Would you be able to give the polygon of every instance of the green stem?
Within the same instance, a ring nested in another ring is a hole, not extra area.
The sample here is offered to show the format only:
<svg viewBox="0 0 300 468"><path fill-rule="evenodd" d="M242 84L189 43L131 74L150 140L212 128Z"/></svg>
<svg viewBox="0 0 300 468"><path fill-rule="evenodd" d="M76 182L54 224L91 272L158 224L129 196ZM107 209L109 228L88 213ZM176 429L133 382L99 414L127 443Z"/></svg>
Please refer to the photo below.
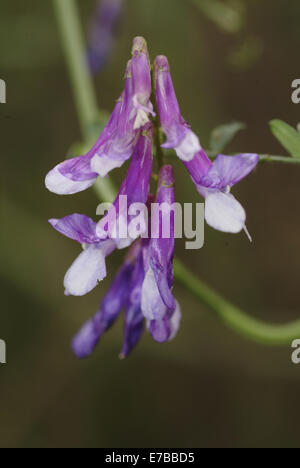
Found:
<svg viewBox="0 0 300 468"><path fill-rule="evenodd" d="M260 155L260 162L263 163L267 162L268 163L279 163L299 165L300 163L300 159L299 159L292 157L279 156L269 155Z"/></svg>
<svg viewBox="0 0 300 468"><path fill-rule="evenodd" d="M260 154L259 156L260 160L260 163L275 163L290 164L295 165L300 164L300 158L296 158L288 156L281 156L264 154ZM217 154L209 151L207 151L208 156L212 159L216 158ZM237 153L235 154L239 154L241 153Z"/></svg>
<svg viewBox="0 0 300 468"><path fill-rule="evenodd" d="M84 139L87 144L91 143L93 125L97 121L98 111L96 95L91 76L86 61L86 50L80 23L80 17L77 5L75 0L53 0L57 20L61 34L62 44L68 67L69 76L71 81L74 99L76 104L77 112L82 134ZM100 195L102 199L108 202L114 199L116 191L112 182L108 179L101 179L94 185L97 195Z"/></svg>
<svg viewBox="0 0 300 468"><path fill-rule="evenodd" d="M175 278L181 284L199 300L213 311L231 328L240 334L247 338L266 345L290 345L295 338L300 338L300 320L290 323L282 325L268 324L251 317L232 304L221 296L195 276L177 259L175 261Z"/></svg>
<svg viewBox="0 0 300 468"><path fill-rule="evenodd" d="M156 151L156 157L159 170L163 167L164 163L164 154L161 146L162 142L161 139L160 126L159 122L155 122L154 141L154 143Z"/></svg>
<svg viewBox="0 0 300 468"><path fill-rule="evenodd" d="M295 165L300 165L300 158L296 158L289 156L275 155L263 154L259 154L260 162L261 163L277 163ZM205 150L210 159L213 160L217 157L219 153L216 153L209 150ZM172 158L172 157L176 157L174 150L170 149L166 150L165 151L166 156ZM234 155L244 153L242 152L238 152L240 153L231 154L233 157ZM227 154L224 150L222 154Z"/></svg>
<svg viewBox="0 0 300 468"><path fill-rule="evenodd" d="M156 102L156 79L154 70L153 68L151 73L152 79L152 93L151 100L154 104L154 109L156 116L153 122L154 128L154 142L156 158L158 166L159 171L163 167L165 158L163 150L161 146L163 142L162 138L162 134L160 118Z"/></svg>
<svg viewBox="0 0 300 468"><path fill-rule="evenodd" d="M90 138L89 130L91 126L96 120L98 111L97 112L96 95L87 66L84 43L77 6L74 0L53 0L58 24L60 31L62 43L67 63L79 120L84 138L87 140Z"/></svg>

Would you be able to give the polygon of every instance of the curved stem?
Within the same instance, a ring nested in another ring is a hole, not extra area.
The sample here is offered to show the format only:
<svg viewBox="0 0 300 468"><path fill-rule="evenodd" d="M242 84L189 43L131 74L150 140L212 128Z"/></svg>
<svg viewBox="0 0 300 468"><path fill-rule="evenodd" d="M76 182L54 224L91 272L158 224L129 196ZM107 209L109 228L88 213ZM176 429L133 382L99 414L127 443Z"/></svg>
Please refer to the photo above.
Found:
<svg viewBox="0 0 300 468"><path fill-rule="evenodd" d="M163 144L161 129L161 125L160 118L156 102L156 79L154 69L152 69L151 78L152 76L152 96L151 96L154 108L154 110L156 115L153 121L154 129L154 142L156 154L156 158L159 170L163 167L164 163L164 152L161 145Z"/></svg>
<svg viewBox="0 0 300 468"><path fill-rule="evenodd" d="M275 163L294 164L299 165L300 163L300 159L299 159L292 157L284 156L264 155L259 155L260 157L260 162L263 163L267 162L270 163Z"/></svg>
<svg viewBox="0 0 300 468"><path fill-rule="evenodd" d="M263 344L272 345L291 345L293 340L300 337L300 320L290 323L281 325L269 324L258 320L249 316L238 308L225 299L204 283L193 275L177 258L175 261L175 279L193 294L195 298L199 300L213 311L231 328L240 334L247 338Z"/></svg>
<svg viewBox="0 0 300 468"><path fill-rule="evenodd" d="M86 61L86 55L83 37L80 25L80 21L76 3L72 0L53 0L54 4L57 21L59 26L62 43L67 63L79 120L82 132L85 139L90 139L89 128L96 120L98 111L95 91L92 83Z"/></svg>
<svg viewBox="0 0 300 468"><path fill-rule="evenodd" d="M73 94L76 105L78 117L83 137L86 143L90 144L92 133L93 124L97 121L98 111L96 95L91 76L86 61L86 51L80 23L80 17L77 5L75 0L53 0L56 16L60 31L62 43L68 67L69 74L72 85ZM104 200L108 202L114 199L116 191L112 182L108 179L100 179L94 186L96 193Z"/></svg>
<svg viewBox="0 0 300 468"><path fill-rule="evenodd" d="M259 154L260 162L261 163L279 163L283 164L300 165L300 158L296 158L289 156L274 155L264 154ZM218 155L220 153L216 153L209 150L205 150L210 159L214 160ZM167 149L169 150L165 150L165 152L166 156L171 157L175 157L176 155L174 151L175 150ZM233 157L234 155L243 153L244 152L241 152L237 153L231 154ZM224 154L228 154L225 152L221 153Z"/></svg>
<svg viewBox="0 0 300 468"><path fill-rule="evenodd" d="M296 158L288 156L282 156L263 154L258 155L260 159L260 163L279 163L288 164L299 165L300 163L300 158ZM208 156L212 159L215 159L217 155L216 153L213 153L209 151L207 152ZM239 154L241 153L237 153L235 154Z"/></svg>

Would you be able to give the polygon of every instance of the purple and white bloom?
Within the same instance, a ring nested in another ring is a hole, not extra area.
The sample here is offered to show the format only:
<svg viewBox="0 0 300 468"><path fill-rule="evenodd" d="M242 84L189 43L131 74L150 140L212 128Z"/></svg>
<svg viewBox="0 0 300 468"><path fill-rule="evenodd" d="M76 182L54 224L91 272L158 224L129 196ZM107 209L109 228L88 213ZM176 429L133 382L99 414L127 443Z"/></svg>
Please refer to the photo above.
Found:
<svg viewBox="0 0 300 468"><path fill-rule="evenodd" d="M171 341L175 338L180 327L182 317L181 310L179 303L176 300L176 308L174 312L168 309L165 315L162 319L147 321L147 328L154 340L159 343L163 343Z"/></svg>
<svg viewBox="0 0 300 468"><path fill-rule="evenodd" d="M147 201L149 193L153 161L152 154L152 148L153 126L149 122L142 131L136 144L128 172L122 184L116 199L106 215L100 221L97 226L96 232L98 237L102 239L113 238L118 246L118 248L123 248L128 247L137 237L148 229L148 218L147 214L143 208ZM135 220L140 228L132 232L130 230L130 226ZM141 208L134 213L130 211L134 206L134 204L140 204Z"/></svg>
<svg viewBox="0 0 300 468"><path fill-rule="evenodd" d="M151 74L147 43L143 37L136 37L133 42L132 55L132 74L134 93L133 102L136 113L134 123L134 129L139 129L149 122L149 114L155 116L153 109L153 105L150 100L152 89Z"/></svg>
<svg viewBox="0 0 300 468"><path fill-rule="evenodd" d="M246 228L246 214L244 209L231 193L231 188L251 173L259 162L259 156L256 154L241 154L234 156L226 156L221 154L217 156L216 160L212 163L203 150L195 156L193 160L185 164L198 191L205 200L205 218L207 223L215 229L224 232L233 233L237 233L244 229L251 241L250 236Z"/></svg>
<svg viewBox="0 0 300 468"><path fill-rule="evenodd" d="M67 272L64 279L65 295L82 296L90 292L97 286L98 282L102 281L107 275L105 258L109 255L116 249L115 243L111 240L102 240L97 237L96 232L96 222L84 215L78 214L74 214L61 219L52 219L48 221L57 231L69 238L73 239L82 245L84 250L78 257Z"/></svg>
<svg viewBox="0 0 300 468"><path fill-rule="evenodd" d="M144 248L143 242L140 241L134 248L139 250L137 255L134 269L132 274L128 297L125 305L124 322L124 336L122 349L120 355L121 358L126 358L139 341L143 333L145 320L141 308L141 297L142 285L145 277L144 266Z"/></svg>
<svg viewBox="0 0 300 468"><path fill-rule="evenodd" d="M94 184L98 176L105 177L112 170L120 167L131 157L141 129L149 120L149 113L154 115L153 107L150 102L151 90L151 77L146 40L137 36L133 43L133 56L127 66L125 80L125 89L117 103L109 121L93 148L86 154L63 162L50 171L46 177L46 187L52 192L63 195L76 193L85 190Z"/></svg>
<svg viewBox="0 0 300 468"><path fill-rule="evenodd" d="M134 265L129 261L125 261L110 287L101 304L99 311L88 321L84 325L74 338L72 344L72 348L77 357L81 359L88 357L94 350L103 334L110 329L118 317L128 297L131 278L134 269Z"/></svg>
<svg viewBox="0 0 300 468"><path fill-rule="evenodd" d="M133 56L127 67L126 76L126 85L121 107L116 128L107 142L99 147L93 156L91 163L91 168L103 178L113 169L122 166L124 162L130 158L142 127L149 121L149 114L155 115L153 111L153 106L150 101L151 91L151 77L147 46L145 39L138 37L133 40L132 56Z"/></svg>
<svg viewBox="0 0 300 468"><path fill-rule="evenodd" d="M173 148L182 160L189 171L198 191L205 199L205 217L208 224L218 230L225 232L236 233L244 229L249 237L246 227L246 214L243 208L230 192L231 187L248 175L257 165L259 158L257 154L243 154L232 157L221 155L212 163L201 147L199 140L182 117L173 85L168 61L166 57L160 56L155 59L156 93L156 100L162 126L168 140L162 147L167 148Z"/></svg>
<svg viewBox="0 0 300 468"><path fill-rule="evenodd" d="M91 162L93 157L112 141L115 136L118 126L119 118L124 107L124 100L131 82L131 78L127 78L125 90L118 101L112 114L107 124L93 148L85 155L66 160L58 165L47 174L45 182L47 189L54 193L61 195L71 195L87 189L93 185L96 181L100 171L96 172L91 166ZM102 173L103 178L111 170L122 165L124 161L114 160L104 156L102 160ZM126 157L127 159L132 155L127 152Z"/></svg>
<svg viewBox="0 0 300 468"><path fill-rule="evenodd" d="M142 335L144 324L144 318L142 314L140 304L141 288L144 277L143 258L143 252L141 242L137 242L132 247L124 263L103 300L99 310L91 320L87 321L72 341L72 348L76 356L81 359L88 357L94 350L104 333L109 330L124 308L124 339L120 357L126 358L138 342Z"/></svg>
<svg viewBox="0 0 300 468"><path fill-rule="evenodd" d="M114 38L116 31L123 9L124 0L97 0L96 9L89 28L88 47L88 59L90 67L93 73L97 73L105 67L111 55L114 44Z"/></svg>
<svg viewBox="0 0 300 468"><path fill-rule="evenodd" d="M182 117L172 81L168 59L164 56L158 56L154 62L156 85L156 102L163 130L167 137L167 141L162 146L163 148L174 149L181 160L185 161L191 161L197 153L202 149L198 138L187 123Z"/></svg>
<svg viewBox="0 0 300 468"><path fill-rule="evenodd" d="M175 201L174 184L174 176L172 167L166 165L161 169L159 177L159 183L156 202L161 208L159 215L159 220L158 235L151 239L147 255L145 259L145 269L146 273L142 289L142 311L148 323L148 328L153 337L156 341L163 342L174 338L179 328L181 317L180 308L174 297L172 292L173 282L173 261L175 245L175 214L173 209ZM164 238L163 231L163 227L166 222L170 223L170 235Z"/></svg>

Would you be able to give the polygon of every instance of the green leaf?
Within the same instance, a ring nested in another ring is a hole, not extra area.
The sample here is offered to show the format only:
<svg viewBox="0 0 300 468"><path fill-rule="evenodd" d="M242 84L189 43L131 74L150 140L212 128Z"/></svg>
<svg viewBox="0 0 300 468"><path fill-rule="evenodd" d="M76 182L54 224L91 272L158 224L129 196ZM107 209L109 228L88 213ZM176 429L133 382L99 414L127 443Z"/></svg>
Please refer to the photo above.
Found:
<svg viewBox="0 0 300 468"><path fill-rule="evenodd" d="M285 149L290 153L292 157L296 158L300 158L300 135L297 130L292 127L286 123L278 119L270 121L270 127L273 134Z"/></svg>
<svg viewBox="0 0 300 468"><path fill-rule="evenodd" d="M210 140L210 147L212 151L218 153L222 152L227 145L232 141L238 132L245 129L246 125L240 122L233 122L233 123L222 125L213 130Z"/></svg>
<svg viewBox="0 0 300 468"><path fill-rule="evenodd" d="M300 123L298 123L297 128L297 129L300 134Z"/></svg>

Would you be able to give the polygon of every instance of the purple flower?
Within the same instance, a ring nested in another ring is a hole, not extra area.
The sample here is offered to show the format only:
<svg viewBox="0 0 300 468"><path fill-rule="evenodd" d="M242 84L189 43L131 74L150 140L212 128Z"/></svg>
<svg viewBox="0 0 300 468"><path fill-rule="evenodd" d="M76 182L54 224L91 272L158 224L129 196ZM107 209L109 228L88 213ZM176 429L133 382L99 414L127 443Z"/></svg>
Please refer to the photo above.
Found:
<svg viewBox="0 0 300 468"><path fill-rule="evenodd" d="M207 223L213 228L223 232L237 233L244 229L251 240L246 228L246 214L244 209L241 205L230 192L232 187L252 172L259 161L259 156L256 154L242 154L235 156L231 156L219 155L213 164L209 159L203 150L194 157L191 162L186 162L185 164L198 191L205 199L205 218Z"/></svg>
<svg viewBox="0 0 300 468"><path fill-rule="evenodd" d="M93 16L89 30L88 47L88 59L92 72L95 73L99 72L107 63L112 52L114 44L114 37L123 8L123 0L98 0L97 3L95 15Z"/></svg>
<svg viewBox="0 0 300 468"><path fill-rule="evenodd" d="M186 162L192 160L197 153L202 149L198 138L183 118L181 114L172 81L168 60L165 56L158 56L155 61L154 65L155 69L156 87L156 101L161 123L163 130L167 137L167 141L161 146L164 148L171 148L175 150L179 158Z"/></svg>
<svg viewBox="0 0 300 468"><path fill-rule="evenodd" d="M96 223L85 215L78 214L74 214L61 219L52 219L48 221L56 230L67 237L72 239L83 245L84 250L74 262L66 274L64 279L65 295L82 296L88 293L96 287L99 281L101 281L107 276L105 259L109 255L116 249L115 243L111 240L102 240L97 237L96 232Z"/></svg>
<svg viewBox="0 0 300 468"><path fill-rule="evenodd" d="M138 37L133 40L132 57L132 74L134 93L133 101L136 114L133 128L138 129L144 126L149 120L149 114L155 116L152 103L150 101L152 90L151 75L149 58L147 44L143 37Z"/></svg>
<svg viewBox="0 0 300 468"><path fill-rule="evenodd" d="M151 88L151 76L146 41L139 37L134 39L132 51L133 55L132 60L128 62L126 73L125 89L117 103L109 121L93 148L85 155L65 161L54 168L46 177L46 187L51 191L58 194L73 194L86 189L96 182L98 175L105 177L110 171L123 165L131 156L141 129L149 120L148 114L153 112L153 107L150 102Z"/></svg>
<svg viewBox="0 0 300 468"><path fill-rule="evenodd" d="M91 163L92 169L102 177L106 176L110 170L122 166L124 162L130 158L142 127L149 121L149 113L153 113L153 107L150 102L151 90L151 78L147 47L146 41L142 38L138 37L133 40L132 54L133 54L132 60L128 63L126 74L126 83L124 95L115 131L111 133L110 137L105 144L101 144L93 156Z"/></svg>
<svg viewBox="0 0 300 468"><path fill-rule="evenodd" d="M72 347L77 357L86 358L92 353L104 333L108 331L122 312L124 319L124 336L120 358L127 357L141 338L145 326L155 341L162 343L172 340L179 330L181 319L180 307L173 294L173 262L175 246L175 221L177 205L175 201L174 176L172 166L164 165L159 172L156 200L149 194L153 160L152 154L153 134L155 130L149 116L155 116L150 98L152 86L149 60L146 41L141 36L133 40L132 57L127 65L124 89L105 128L94 146L87 154L59 164L46 176L46 184L49 190L61 194L72 194L88 188L96 181L98 176L104 177L113 169L122 166L125 161L132 158L125 178L114 202L98 223L84 215L74 214L59 220L51 218L50 223L57 231L81 244L84 249L64 276L65 295L81 296L90 292L106 277L106 259L116 248L121 249L132 245L123 265L114 279L97 312L81 329L73 339ZM257 154L241 154L234 157L219 155L213 163L201 147L199 140L181 115L172 81L167 58L159 55L154 62L156 101L162 128L166 136L165 148L173 148L186 167L199 193L205 200L205 219L210 226L224 232L236 233L246 229L246 214L243 208L230 192L232 187L252 172L260 159ZM113 22L107 21L108 33ZM108 209L101 204L97 211ZM147 237L151 224L151 238ZM120 1L115 0L111 7Z"/></svg>
<svg viewBox="0 0 300 468"><path fill-rule="evenodd" d="M144 315L148 322L148 328L155 340L162 342L172 339L176 334L180 324L181 315L179 306L176 302L172 292L173 282L173 262L175 243L174 235L175 227L175 220L174 205L175 201L174 186L174 176L172 166L163 166L160 172L158 190L156 202L160 208L158 220L153 221L153 212L151 223L159 223L157 236L152 237L146 258L145 265L146 273L142 289L142 310ZM163 225L169 225L169 235L164 237Z"/></svg>
<svg viewBox="0 0 300 468"><path fill-rule="evenodd" d="M144 248L143 243L139 243L137 248L140 249L136 260L135 267L132 274L128 297L125 305L124 324L124 336L122 349L120 355L121 359L127 357L141 338L144 328L144 317L141 308L141 291L145 275L144 268Z"/></svg>
<svg viewBox="0 0 300 468"><path fill-rule="evenodd" d="M167 142L162 146L166 148L174 148L178 155L183 161L189 171L198 191L206 199L205 210L205 217L208 224L218 230L225 232L236 233L244 229L249 236L246 227L246 214L243 208L230 192L232 186L248 175L257 165L259 158L257 154L244 154L233 157L219 155L213 164L201 147L198 139L182 117L172 82L168 61L166 57L160 56L155 59L156 93L156 99L162 127L167 137Z"/></svg>
<svg viewBox="0 0 300 468"><path fill-rule="evenodd" d="M168 310L165 315L162 319L147 321L147 328L150 333L155 341L159 343L164 343L173 340L176 336L180 326L182 316L180 307L177 301L176 303L176 307L175 311Z"/></svg>
<svg viewBox="0 0 300 468"><path fill-rule="evenodd" d="M99 310L92 319L86 322L73 340L72 347L78 358L86 358L92 353L99 341L102 335L112 326L119 315L128 297L131 278L134 266L130 261L126 261L118 273L109 290L102 302Z"/></svg>
<svg viewBox="0 0 300 468"><path fill-rule="evenodd" d="M72 345L73 350L77 357L82 359L88 357L94 350L103 334L110 329L124 308L124 340L120 357L126 358L142 336L144 325L144 318L142 314L140 304L141 288L144 277L143 256L143 250L141 242L137 242L132 247L124 263L103 300L99 310L80 330L73 340Z"/></svg>
<svg viewBox="0 0 300 468"><path fill-rule="evenodd" d="M121 268L102 302L99 310L92 319L88 320L74 338L72 344L73 351L79 359L86 358L92 353L104 333L109 330L123 310L124 312L124 335L122 349L120 355L121 359L127 357L140 339L144 330L145 316L142 310L142 296L145 292L146 282L145 276L151 265L157 274L156 279L162 283L161 296L170 306L164 305L156 319L147 320L147 328L156 341L162 343L174 338L179 328L181 319L181 313L179 305L174 299L171 290L173 281L172 262L174 251L174 239L172 235L172 239L164 241L161 237L156 243L149 239L140 239L133 244ZM59 231L74 239L96 241L94 223L88 218L82 220L76 218L81 215L76 215L63 225L54 224ZM158 202L170 204L174 199L173 188L174 180L172 170L169 166L165 166L161 172L160 179L160 187L157 198ZM152 285L148 283L148 287L152 288L153 295L159 294L158 284ZM153 199L150 194L147 204L149 209ZM171 232L174 232L174 225L172 220ZM160 252L155 250L160 248ZM158 269L163 269L159 273Z"/></svg>
<svg viewBox="0 0 300 468"><path fill-rule="evenodd" d="M148 221L144 211L132 214L130 211L134 203L146 204L149 195L150 181L153 161L152 156L152 143L153 129L152 124L148 123L145 127L140 135L134 150L130 166L127 175L122 184L116 200L104 218L98 223L96 233L100 239L114 238L119 248L124 248L131 244L141 232L146 232L148 225ZM134 219L143 223L139 230L135 233L127 231Z"/></svg>
<svg viewBox="0 0 300 468"><path fill-rule="evenodd" d="M126 79L125 91L117 102L114 110L107 124L93 148L87 154L75 158L69 159L59 164L47 174L45 182L47 188L52 192L62 195L73 194L84 190L92 186L96 181L98 177L98 173L91 167L91 161L95 154L100 151L112 141L113 137L116 133L118 127L118 123L121 112L124 107L124 100L131 82L131 78ZM104 177L110 170L122 165L121 161L103 157L102 162L102 170L101 175Z"/></svg>

